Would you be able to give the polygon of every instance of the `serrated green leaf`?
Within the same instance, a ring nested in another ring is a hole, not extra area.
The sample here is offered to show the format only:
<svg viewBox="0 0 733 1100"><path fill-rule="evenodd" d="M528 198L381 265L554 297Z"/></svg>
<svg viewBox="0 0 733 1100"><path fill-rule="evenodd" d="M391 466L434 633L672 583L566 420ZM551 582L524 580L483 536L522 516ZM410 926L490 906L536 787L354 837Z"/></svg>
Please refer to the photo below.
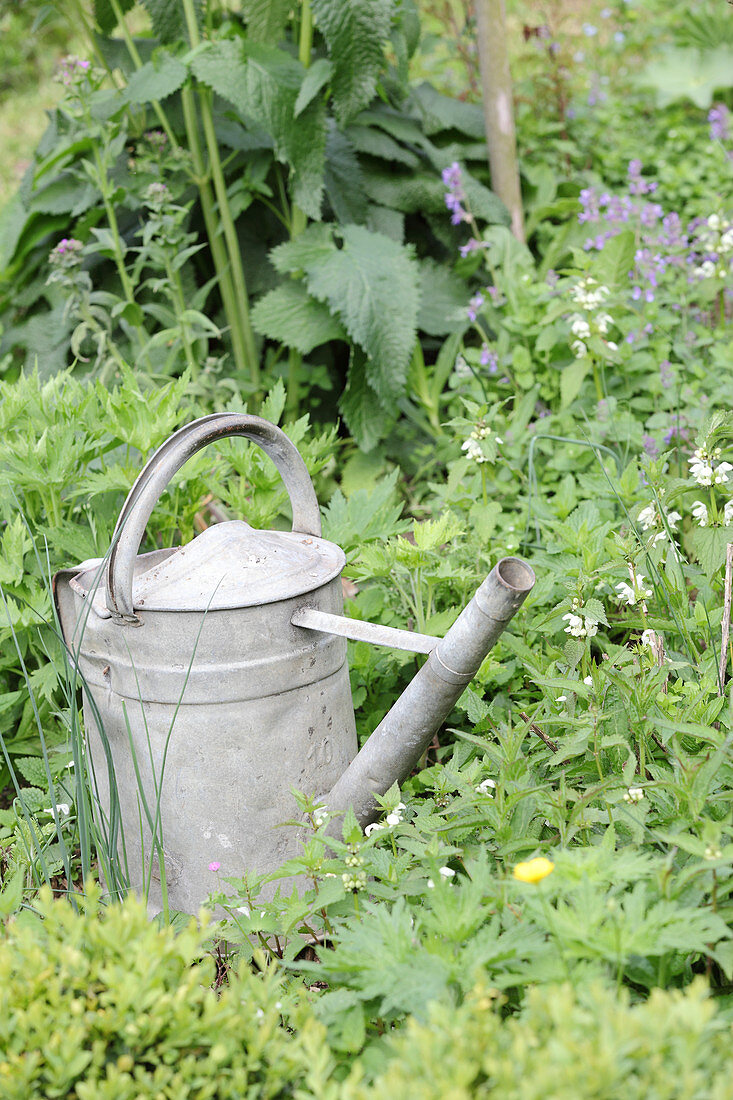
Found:
<svg viewBox="0 0 733 1100"><path fill-rule="evenodd" d="M283 51L266 46L249 47L241 42L226 40L213 43L193 57L191 65L196 77L235 106L245 119L271 136L277 159L290 168L290 185L294 201L309 217L320 221L326 139L325 105L314 99L296 119L294 112L304 70L298 61Z"/></svg>
<svg viewBox="0 0 733 1100"><path fill-rule="evenodd" d="M323 224L309 225L299 236L276 247L270 253L270 260L278 272L285 274L306 270L311 266L325 261L336 249L331 227Z"/></svg>
<svg viewBox="0 0 733 1100"><path fill-rule="evenodd" d="M174 43L181 40L188 42L189 38L186 24L184 6L181 0L142 0L143 5L150 16L154 34L162 44ZM203 0L193 0L193 6L197 24L200 30L202 25Z"/></svg>
<svg viewBox="0 0 733 1100"><path fill-rule="evenodd" d="M721 569L725 562L727 544L733 541L733 530L723 527L710 527L694 527L688 536L696 558L707 576L711 578Z"/></svg>
<svg viewBox="0 0 733 1100"><path fill-rule="evenodd" d="M412 89L411 101L416 105L421 116L424 132L431 135L447 130L457 130L481 142L485 137L485 129L483 113L479 105L459 100L441 93L429 83L425 82Z"/></svg>
<svg viewBox="0 0 733 1100"><path fill-rule="evenodd" d="M98 191L88 183L78 180L70 173L61 173L47 186L34 192L28 206L29 213L38 213L53 214L67 212L77 216L96 204L99 199Z"/></svg>
<svg viewBox="0 0 733 1100"><path fill-rule="evenodd" d="M328 82L331 76L333 69L332 63L327 58L318 58L307 71L295 101L294 114L297 118Z"/></svg>
<svg viewBox="0 0 733 1100"><path fill-rule="evenodd" d="M348 381L339 403L339 407L351 433L361 449L367 452L373 449L389 430L395 418L382 404L367 380L366 367L366 354L358 347L353 345L350 360Z"/></svg>
<svg viewBox="0 0 733 1100"><path fill-rule="evenodd" d="M152 60L133 73L129 79L125 94L128 102L140 104L163 100L179 89L185 81L188 74L186 66L177 58L162 49L154 54Z"/></svg>
<svg viewBox="0 0 733 1100"><path fill-rule="evenodd" d="M612 287L626 284L628 280L628 274L633 265L637 245L634 233L630 230L625 230L608 240L592 267L593 273L599 282L604 283Z"/></svg>
<svg viewBox="0 0 733 1100"><path fill-rule="evenodd" d="M348 225L342 229L343 246L323 260L305 267L309 292L327 303L340 318L350 336L368 355L366 370L369 383L387 407L403 395L409 361L415 339L419 295L417 266L406 249L388 238L357 225Z"/></svg>
<svg viewBox="0 0 733 1100"><path fill-rule="evenodd" d="M311 0L315 23L325 39L334 68L331 85L336 117L343 126L373 99L378 77L384 61L384 48L389 36L392 17L395 9L395 0Z"/></svg>
<svg viewBox="0 0 733 1100"><path fill-rule="evenodd" d="M466 284L443 265L428 259L420 262L420 287L421 291L418 324L419 329L431 335L446 335L450 333L463 331L466 327Z"/></svg>
<svg viewBox="0 0 733 1100"><path fill-rule="evenodd" d="M363 179L359 161L347 137L330 121L326 145L326 154L324 180L327 198L338 221L342 224L354 223L362 224L366 221L368 206L363 186Z"/></svg>
<svg viewBox="0 0 733 1100"><path fill-rule="evenodd" d="M347 128L346 133L354 148L361 152L387 161L391 164L396 163L402 163L411 168L416 168L420 163L419 157L382 130L376 127L354 123Z"/></svg>
<svg viewBox="0 0 733 1100"><path fill-rule="evenodd" d="M282 38L292 4L292 0L242 0L242 14L246 23L250 39L255 42L276 43Z"/></svg>
<svg viewBox="0 0 733 1100"><path fill-rule="evenodd" d="M445 188L438 173L417 173L403 174L373 166L363 168L365 192L373 202L396 209L408 214L415 213L439 215L449 225L448 213L445 204ZM464 171L463 176L465 191L473 213L483 222L505 224L508 219L506 208L496 195Z"/></svg>
<svg viewBox="0 0 733 1100"><path fill-rule="evenodd" d="M331 340L346 340L347 336L340 322L331 313L328 307L310 296L302 282L290 280L264 295L256 304L252 312L252 321L255 328L260 334L294 348L304 355L310 353L314 348Z"/></svg>

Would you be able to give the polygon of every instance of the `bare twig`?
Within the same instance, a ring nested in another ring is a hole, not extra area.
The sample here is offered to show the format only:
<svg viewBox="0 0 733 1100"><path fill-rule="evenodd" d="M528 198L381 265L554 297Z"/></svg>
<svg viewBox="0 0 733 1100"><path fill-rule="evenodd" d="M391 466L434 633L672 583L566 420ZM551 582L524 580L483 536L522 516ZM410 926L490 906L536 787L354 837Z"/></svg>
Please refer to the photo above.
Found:
<svg viewBox="0 0 733 1100"><path fill-rule="evenodd" d="M546 733L535 723L531 719L529 715L524 712L520 712L520 717L527 723L530 730L542 740L544 744L554 752L558 752L558 745L548 737Z"/></svg>
<svg viewBox="0 0 733 1100"><path fill-rule="evenodd" d="M724 591L724 609L722 623L721 647L719 673L719 686L718 691L719 697L723 695L728 656L728 650L730 635L731 611L731 602L733 582L733 543L727 543Z"/></svg>

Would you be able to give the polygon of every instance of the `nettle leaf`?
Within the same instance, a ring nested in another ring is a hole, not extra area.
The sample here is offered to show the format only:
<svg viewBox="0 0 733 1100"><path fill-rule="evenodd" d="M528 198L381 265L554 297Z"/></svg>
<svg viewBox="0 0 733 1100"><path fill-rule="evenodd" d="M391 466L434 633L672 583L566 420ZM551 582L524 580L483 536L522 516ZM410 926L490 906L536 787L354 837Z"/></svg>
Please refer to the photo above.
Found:
<svg viewBox="0 0 733 1100"><path fill-rule="evenodd" d="M332 62L325 58L320 58L313 63L306 73L296 99L294 113L297 118L328 82L333 71Z"/></svg>
<svg viewBox="0 0 733 1100"><path fill-rule="evenodd" d="M367 353L366 377L384 404L389 405L403 397L408 366L415 340L419 299L419 271L415 262L405 248L387 237L357 225L347 225L341 231L343 245L323 261L306 268L308 288L315 297L325 301L341 319L351 337Z"/></svg>
<svg viewBox="0 0 733 1100"><path fill-rule="evenodd" d="M284 51L271 47L227 40L213 43L192 58L192 68L197 78L235 106L247 121L271 135L277 159L291 169L290 181L293 199L309 217L320 221L326 138L325 104L315 99L295 118L295 105L305 73L303 65Z"/></svg>
<svg viewBox="0 0 733 1100"><path fill-rule="evenodd" d="M143 5L150 16L154 34L162 43L172 43L182 40L189 41L184 10L184 6L180 0L142 0ZM200 29L203 24L203 0L193 0L193 5L197 24Z"/></svg>
<svg viewBox="0 0 733 1100"><path fill-rule="evenodd" d="M599 282L612 286L625 285L628 279L628 274L634 263L634 258L637 246L634 232L630 230L625 230L609 240L599 254L593 266L593 273Z"/></svg>
<svg viewBox="0 0 733 1100"><path fill-rule="evenodd" d="M395 411L388 410L383 404L367 379L367 357L359 346L352 346L347 385L339 402L339 406L350 432L362 450L367 452L373 449L388 432L395 420Z"/></svg>
<svg viewBox="0 0 733 1100"><path fill-rule="evenodd" d="M328 259L335 249L335 245L331 227L320 224L310 226L296 238L274 248L270 253L270 259L276 270L282 274L290 274L306 270Z"/></svg>
<svg viewBox="0 0 733 1100"><path fill-rule="evenodd" d="M246 23L250 40L256 42L276 43L282 38L287 22L289 13L292 6L292 0L242 0L242 14Z"/></svg>
<svg viewBox="0 0 733 1100"><path fill-rule="evenodd" d="M118 24L117 14L109 0L94 0L94 19L103 35L109 35L114 31ZM118 0L118 10L123 15L132 9L136 0Z"/></svg>
<svg viewBox="0 0 733 1100"><path fill-rule="evenodd" d="M733 541L733 530L723 527L710 526L708 527L696 527L691 530L689 537L695 556L707 576L711 578L721 569L725 562L727 544Z"/></svg>
<svg viewBox="0 0 733 1100"><path fill-rule="evenodd" d="M447 226L449 222L445 201L445 189L439 173L415 173L402 176L385 168L370 167L363 170L365 191L374 203L396 209L408 214L413 213L429 214L445 216ZM475 216L487 223L508 224L508 215L506 209L496 195L464 170L463 174L464 186L469 204Z"/></svg>
<svg viewBox="0 0 733 1100"><path fill-rule="evenodd" d="M372 487L357 489L347 497L337 488L323 514L324 536L341 547L348 553L360 550L366 542L382 541L406 530L410 525L409 521L402 519L403 503L397 490L399 471L396 467L392 472L379 480Z"/></svg>
<svg viewBox="0 0 733 1100"><path fill-rule="evenodd" d="M331 340L348 340L341 323L331 313L328 306L310 296L302 282L291 280L279 286L259 299L252 312L252 321L255 328L260 334L294 348L304 355L310 353L314 348Z"/></svg>
<svg viewBox="0 0 733 1100"><path fill-rule="evenodd" d="M447 130L456 130L479 141L485 140L485 127L483 113L479 105L467 102L442 94L429 83L425 82L412 89L411 100L421 115L424 132L429 136Z"/></svg>
<svg viewBox="0 0 733 1100"><path fill-rule="evenodd" d="M367 219L368 204L363 185L363 178L360 164L355 152L347 136L337 128L331 119L326 144L326 155L324 179L327 197L335 216L341 224L354 223L363 224Z"/></svg>
<svg viewBox="0 0 733 1100"><path fill-rule="evenodd" d="M376 89L377 80L384 61L384 46L389 36L392 17L396 7L395 0L312 0L312 8L316 25L324 36L334 68L331 86L336 117L344 125L372 100Z"/></svg>
<svg viewBox="0 0 733 1100"><path fill-rule="evenodd" d="M586 357L577 359L562 370L560 378L561 400L562 408L567 408L579 393L585 378L591 368L591 360Z"/></svg>
<svg viewBox="0 0 733 1100"><path fill-rule="evenodd" d="M176 57L164 50L157 50L151 60L130 76L125 95L129 102L142 104L164 99L178 90L184 83L188 74L186 66Z"/></svg>
<svg viewBox="0 0 733 1100"><path fill-rule="evenodd" d="M416 168L420 163L419 157L382 130L375 127L353 123L346 131L347 136L357 151L388 161L391 165L395 162L402 163L411 168Z"/></svg>
<svg viewBox="0 0 733 1100"><path fill-rule="evenodd" d="M420 330L432 335L439 336L462 331L467 327L466 314L466 283L456 276L447 268L430 259L420 260L420 274L421 294L418 324Z"/></svg>

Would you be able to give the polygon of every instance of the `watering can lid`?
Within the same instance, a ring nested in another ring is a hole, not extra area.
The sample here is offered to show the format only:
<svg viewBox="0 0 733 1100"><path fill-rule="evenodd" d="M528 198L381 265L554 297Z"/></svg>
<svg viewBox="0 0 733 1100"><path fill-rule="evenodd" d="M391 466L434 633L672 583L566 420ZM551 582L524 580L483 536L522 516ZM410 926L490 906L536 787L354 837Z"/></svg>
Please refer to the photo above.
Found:
<svg viewBox="0 0 733 1100"><path fill-rule="evenodd" d="M291 598L313 591L339 575L345 565L345 556L341 548L326 540L301 533L254 529L243 521L228 521L210 526L189 544L178 548L162 561L136 576L133 585L133 606L138 611L184 611L215 610L254 606Z"/></svg>

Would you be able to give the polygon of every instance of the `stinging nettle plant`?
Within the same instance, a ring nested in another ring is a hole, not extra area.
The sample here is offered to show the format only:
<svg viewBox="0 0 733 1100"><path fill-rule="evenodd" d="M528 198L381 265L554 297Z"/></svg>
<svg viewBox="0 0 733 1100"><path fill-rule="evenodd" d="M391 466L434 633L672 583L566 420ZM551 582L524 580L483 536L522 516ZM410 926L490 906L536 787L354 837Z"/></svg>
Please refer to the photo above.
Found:
<svg viewBox="0 0 733 1100"><path fill-rule="evenodd" d="M486 222L507 222L506 210L481 179L486 157L480 109L409 82L409 63L421 34L414 0L305 0L295 5L278 0L246 0L236 12L220 0L143 0L152 34L135 38L125 22L133 0L94 0L94 24L76 2L73 7L87 34L91 62L69 59L60 72L69 95L55 113L20 190L0 219L0 317L5 328L0 349L47 373L68 366L71 355L112 377L131 359L153 373L169 375L184 368L233 376L242 390L262 392L262 371L287 378L289 409L295 412L304 389L335 390L348 427L363 449L371 449L390 428L406 398L409 372L423 369L424 354L415 354L419 334L432 360L444 335L462 330L465 286L449 269L458 244L455 228L446 223L440 172L458 157L466 165L465 182L474 211Z"/></svg>

